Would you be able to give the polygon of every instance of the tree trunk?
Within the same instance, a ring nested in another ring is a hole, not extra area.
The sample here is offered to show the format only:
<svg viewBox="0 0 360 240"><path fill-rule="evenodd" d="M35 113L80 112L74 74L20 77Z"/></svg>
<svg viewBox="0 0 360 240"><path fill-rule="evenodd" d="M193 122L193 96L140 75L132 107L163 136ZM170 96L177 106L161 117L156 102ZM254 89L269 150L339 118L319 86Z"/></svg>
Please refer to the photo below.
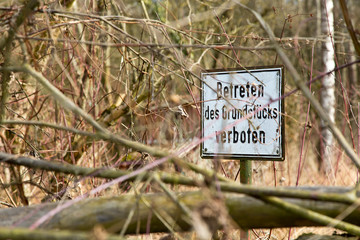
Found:
<svg viewBox="0 0 360 240"><path fill-rule="evenodd" d="M197 224L205 223L213 230L227 227L248 229L257 228L268 228L314 226L319 226L319 224L290 213L289 211L281 209L257 199L239 194L224 194L224 199L213 198L205 190L201 191L180 193L176 194L178 201L177 205L165 194L125 195L114 197L87 199L76 203L62 210L39 227L43 229L51 229L85 231L91 231L95 225L102 225L111 233L122 231L127 224L126 233L169 232L170 228L175 231L189 231ZM14 226L19 227L28 227L35 223L40 217L51 213L56 207L60 207L69 202L59 202L16 208L0 209L0 227ZM349 205L345 204L311 200L287 199L285 200L328 216L335 217L345 211ZM343 220L360 226L360 209L357 208ZM190 218L178 207L182 205L189 210L191 214ZM232 220L225 221L227 225L224 225L224 217ZM227 211L222 207L218 205L226 206ZM316 192L321 190L317 187Z"/></svg>
<svg viewBox="0 0 360 240"><path fill-rule="evenodd" d="M324 67L324 72L329 72L335 68L334 54L335 54L334 48L332 43L332 39L334 32L333 2L333 0L324 0L322 8L322 22L321 26L322 34L326 36L326 39L323 45L322 54L322 59ZM321 100L321 104L324 109L329 115L332 122L335 122L335 74L333 73L325 76L322 80ZM334 143L333 136L330 130L322 120L321 122L321 134L322 136L321 141L322 141L321 148L322 166L325 173L330 174L332 171L332 165L333 147Z"/></svg>
<svg viewBox="0 0 360 240"><path fill-rule="evenodd" d="M304 234L300 236L295 240L356 240L359 238L355 236L337 235L322 235L308 234Z"/></svg>

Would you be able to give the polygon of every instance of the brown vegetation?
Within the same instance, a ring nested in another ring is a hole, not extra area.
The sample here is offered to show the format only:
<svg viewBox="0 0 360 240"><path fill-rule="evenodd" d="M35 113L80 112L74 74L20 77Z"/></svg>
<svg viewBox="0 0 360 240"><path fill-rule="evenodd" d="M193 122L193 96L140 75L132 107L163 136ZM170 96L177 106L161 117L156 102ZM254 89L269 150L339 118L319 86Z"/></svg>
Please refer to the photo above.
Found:
<svg viewBox="0 0 360 240"><path fill-rule="evenodd" d="M342 202L358 215L359 197L352 190L358 181L359 151L359 63L359 7L352 1L335 1L335 32L333 37L337 66L331 72L323 73L320 60L321 44L327 37L317 32L321 6L314 1L183 1L158 0L120 1L111 0L101 1L29 1L9 1L0 3L0 78L1 82L0 115L0 207L0 211L16 210L28 205L30 210L40 206L61 206L87 198L97 200L120 197L138 199L164 199L164 206L177 209L167 213L142 200L144 210L141 221L136 219L134 199L130 201L122 224L113 229L94 224L78 235L79 239L93 238L102 239L108 234L125 232L129 225L134 233L148 233L159 227L160 231L166 229L181 240L180 228L175 227L173 216L179 214L187 225L186 230L193 230L199 238L225 234L224 238L237 238L237 227L273 227L278 225L242 225L240 218L228 204L226 192L232 192L237 199L246 194L250 200L268 207L286 209L295 219L304 218L316 224L290 224L281 226L330 226L316 231L328 234L336 228L359 235L359 221L334 223L332 217L340 216L342 221L349 212L339 211L329 214L316 207L309 211L307 203L298 208L298 200L287 201L280 197L310 199L321 196L301 190L283 189L271 188L282 186L347 186L346 191L321 200L328 202ZM225 69L275 64L285 65L285 85L286 157L284 162L254 161L252 165L252 188L236 184L240 161L200 158L200 72L206 69ZM318 101L322 78L325 74L336 74L336 123L332 123ZM329 175L319 171L321 164L320 148L321 142L320 118L328 126L337 141ZM273 230L263 229L250 231L250 239L297 237L308 228L282 229ZM0 239L29 237L28 229L19 229L19 235L0 228ZM32 227L38 227L52 219L51 208L44 208ZM179 200L182 192L185 196L201 195L202 203L194 207ZM59 239L66 239L72 233L59 231ZM52 233L39 231L47 240ZM29 216L22 216L15 221L26 221ZM214 231L222 228L221 234ZM72 210L64 207L63 212Z"/></svg>

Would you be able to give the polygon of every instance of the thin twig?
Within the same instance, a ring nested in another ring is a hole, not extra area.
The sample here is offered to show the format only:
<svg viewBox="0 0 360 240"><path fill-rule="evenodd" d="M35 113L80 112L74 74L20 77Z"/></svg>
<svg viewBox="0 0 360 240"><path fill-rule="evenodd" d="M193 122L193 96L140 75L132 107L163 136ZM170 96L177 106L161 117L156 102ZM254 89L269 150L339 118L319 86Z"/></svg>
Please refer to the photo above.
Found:
<svg viewBox="0 0 360 240"><path fill-rule="evenodd" d="M324 226L331 226L355 235L360 237L360 227L357 226L353 224L347 223L337 219L332 218L327 216L308 209L302 207L285 201L279 198L275 197L261 197L259 198L266 202L276 206L282 209L298 215L307 219L318 223Z"/></svg>

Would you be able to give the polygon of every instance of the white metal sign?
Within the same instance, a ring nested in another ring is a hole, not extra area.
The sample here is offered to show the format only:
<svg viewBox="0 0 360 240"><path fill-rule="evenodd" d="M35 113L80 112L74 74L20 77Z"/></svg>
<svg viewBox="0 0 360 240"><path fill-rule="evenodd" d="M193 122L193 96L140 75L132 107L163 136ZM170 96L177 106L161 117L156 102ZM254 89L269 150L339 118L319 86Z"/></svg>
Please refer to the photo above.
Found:
<svg viewBox="0 0 360 240"><path fill-rule="evenodd" d="M274 66L276 67L248 68L228 71L214 70L203 72L201 76L202 80L202 137L204 140L201 146L201 157L206 158L220 157L221 158L255 160L284 160L284 147L283 102L281 97L283 92L283 66Z"/></svg>

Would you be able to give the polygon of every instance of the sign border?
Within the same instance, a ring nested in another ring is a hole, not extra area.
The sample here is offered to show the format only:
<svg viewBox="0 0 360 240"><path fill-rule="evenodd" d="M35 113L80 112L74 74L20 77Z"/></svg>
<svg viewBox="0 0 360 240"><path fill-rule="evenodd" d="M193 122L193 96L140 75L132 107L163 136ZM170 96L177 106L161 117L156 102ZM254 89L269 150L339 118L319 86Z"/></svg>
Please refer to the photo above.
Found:
<svg viewBox="0 0 360 240"><path fill-rule="evenodd" d="M285 103L284 98L280 98L280 106L281 110L280 111L281 133L280 138L281 144L281 156L279 157L271 155L237 154L217 154L215 153L211 155L204 155L203 150L204 141L201 142L200 147L200 154L201 158L209 159L218 158L228 159L245 160L251 160L274 161L285 161L285 121L284 117L285 111ZM210 69L201 71L201 116L200 121L201 135L202 139L204 136L203 127L204 129L203 123L204 123L203 119L204 95L203 89L205 84L203 80L203 74L205 73L220 72L224 72L225 75L227 71L228 72L242 72L266 69L281 69L281 73L280 84L281 88L280 95L283 96L284 94L284 65L270 65L268 66L257 66L236 68L218 69Z"/></svg>

